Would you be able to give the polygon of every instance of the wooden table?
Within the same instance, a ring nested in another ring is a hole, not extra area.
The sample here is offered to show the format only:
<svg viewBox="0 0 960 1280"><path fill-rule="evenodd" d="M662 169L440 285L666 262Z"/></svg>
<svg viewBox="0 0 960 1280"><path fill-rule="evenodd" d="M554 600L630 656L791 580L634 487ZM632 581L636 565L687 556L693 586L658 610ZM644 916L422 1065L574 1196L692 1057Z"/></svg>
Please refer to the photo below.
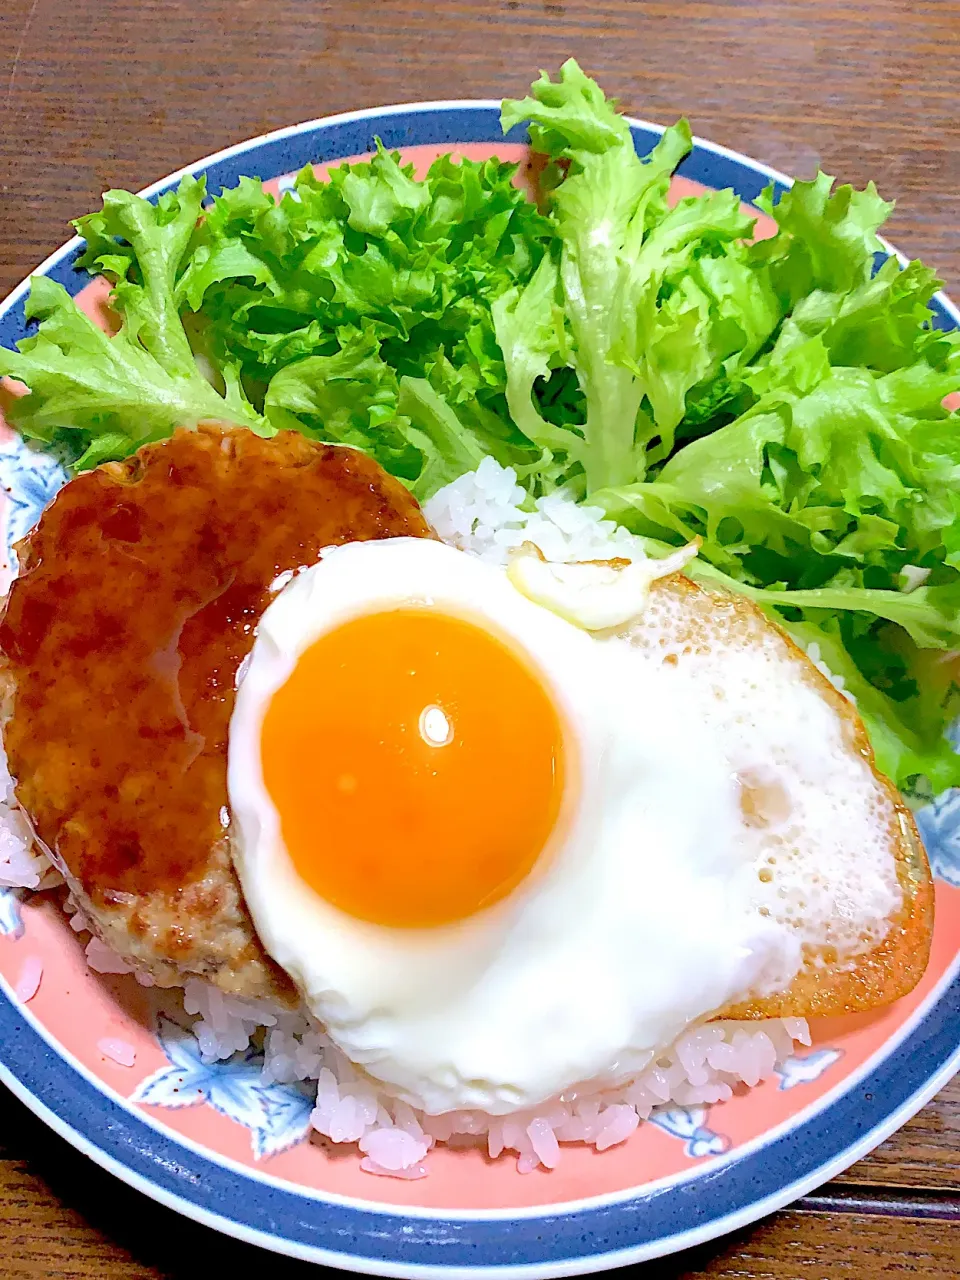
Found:
<svg viewBox="0 0 960 1280"><path fill-rule="evenodd" d="M665 122L687 112L698 133L805 177L818 166L860 185L870 178L899 203L889 229L900 248L931 263L960 296L960 0L756 0L754 4L687 0L437 0L67 0L0 0L0 296L67 237L67 220L93 208L106 187L140 188L194 158L268 129L334 111L408 100L523 93L536 67L555 68L571 53L635 114ZM784 1280L909 1276L943 1280L960 1276L960 1084L955 1081L903 1131L820 1193L734 1237L641 1272L648 1277L759 1277ZM176 1218L92 1167L4 1093L0 1153L0 1277L193 1278L197 1251L220 1249L219 1273L246 1276L261 1264L271 1277L315 1275L313 1268L266 1257Z"/></svg>

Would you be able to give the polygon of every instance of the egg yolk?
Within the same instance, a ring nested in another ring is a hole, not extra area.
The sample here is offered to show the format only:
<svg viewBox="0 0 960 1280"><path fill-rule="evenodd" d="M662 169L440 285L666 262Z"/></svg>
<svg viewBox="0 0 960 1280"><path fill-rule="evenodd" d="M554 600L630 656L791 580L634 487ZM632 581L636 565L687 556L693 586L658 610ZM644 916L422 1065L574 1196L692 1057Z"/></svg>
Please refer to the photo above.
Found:
<svg viewBox="0 0 960 1280"><path fill-rule="evenodd" d="M358 616L323 635L303 652L286 683L272 696L262 723L261 746L264 783L279 815L283 841L301 879L332 905L357 918L392 927L430 927L462 920L504 898L528 875L547 846L559 816L564 784L563 729L559 713L539 674L508 643L471 621L423 606Z"/></svg>

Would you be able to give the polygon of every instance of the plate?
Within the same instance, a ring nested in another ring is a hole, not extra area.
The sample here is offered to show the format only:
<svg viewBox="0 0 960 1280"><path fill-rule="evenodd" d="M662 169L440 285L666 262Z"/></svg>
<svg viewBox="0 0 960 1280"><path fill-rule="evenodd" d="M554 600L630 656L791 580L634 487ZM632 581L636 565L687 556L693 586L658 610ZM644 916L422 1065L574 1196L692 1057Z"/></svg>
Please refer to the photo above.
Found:
<svg viewBox="0 0 960 1280"><path fill-rule="evenodd" d="M569 1148L557 1170L520 1175L510 1159L490 1162L478 1150L432 1152L429 1176L416 1182L374 1177L306 1138L312 1101L296 1086L263 1085L253 1051L208 1067L164 998L126 976L99 976L87 969L82 944L54 904L0 892L0 1079L57 1132L117 1176L173 1209L238 1238L316 1263L393 1276L566 1276L614 1267L678 1251L743 1226L809 1191L863 1156L920 1108L960 1066L960 791L922 810L918 819L936 874L936 924L931 964L919 989L887 1011L812 1022L814 1041L756 1089L714 1107L662 1108L624 1144L600 1154L588 1148ZM377 136L422 170L441 152L527 162L524 133L500 134L498 103L465 101L400 106L346 114L284 129L228 149L164 179L143 193L155 198L187 172L207 174L208 191L235 184L241 175L259 176L281 191L302 164L363 156ZM56 462L4 428L0 444L0 542L9 579L12 543L28 530L65 478ZM735 153L699 140L680 167L673 194L731 186L748 205L770 181L784 191L788 178ZM102 316L106 290L75 269L80 243L75 238L37 269L65 286L91 315ZM24 335L25 281L0 308L0 342L9 346ZM960 313L941 295L934 302L938 325L960 327ZM657 125L632 123L637 148L646 153L660 135ZM41 969L40 986L25 1004L15 995L32 987Z"/></svg>

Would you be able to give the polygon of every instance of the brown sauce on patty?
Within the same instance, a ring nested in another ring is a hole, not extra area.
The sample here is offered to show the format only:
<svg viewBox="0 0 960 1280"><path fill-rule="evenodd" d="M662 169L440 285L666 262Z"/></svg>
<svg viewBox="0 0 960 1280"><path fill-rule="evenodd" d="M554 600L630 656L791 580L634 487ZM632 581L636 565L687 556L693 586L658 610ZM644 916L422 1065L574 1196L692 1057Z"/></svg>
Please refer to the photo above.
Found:
<svg viewBox="0 0 960 1280"><path fill-rule="evenodd" d="M80 475L63 488L19 550L21 566L0 624L0 645L16 692L3 737L18 797L42 840L95 902L121 904L133 895L180 889L201 877L228 821L226 775L227 741L238 667L253 645L257 622L272 597L268 589L279 573L315 562L322 547L356 540L430 534L414 498L370 459L352 449L321 445L290 431L265 440L248 430L206 425L141 449L135 457Z"/></svg>

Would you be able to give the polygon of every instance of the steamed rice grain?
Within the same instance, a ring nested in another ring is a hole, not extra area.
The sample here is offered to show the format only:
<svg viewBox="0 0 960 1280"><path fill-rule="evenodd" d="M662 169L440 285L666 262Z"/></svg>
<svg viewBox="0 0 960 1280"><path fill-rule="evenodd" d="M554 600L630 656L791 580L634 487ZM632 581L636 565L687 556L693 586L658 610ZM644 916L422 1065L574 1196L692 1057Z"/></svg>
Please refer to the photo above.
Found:
<svg viewBox="0 0 960 1280"><path fill-rule="evenodd" d="M626 1141L658 1107L707 1106L730 1099L739 1085L753 1086L772 1077L798 1044L811 1045L807 1021L797 1018L751 1022L720 1021L695 1024L665 1050L627 1088L599 1093L587 1090L521 1113L497 1118L478 1111L462 1111L433 1116L424 1114L382 1092L341 1054L309 1015L276 1009L268 1015L262 1003L226 997L208 984L192 980L184 1007L198 1016L193 1028L205 1061L228 1058L263 1033L263 1079L270 1083L317 1082L317 1099L311 1118L312 1129L332 1143L359 1146L364 1171L381 1176L421 1177L429 1169L428 1151L437 1144L482 1146L493 1159L508 1151L515 1155L519 1172L555 1167L562 1155L562 1143L582 1143L602 1151Z"/></svg>

